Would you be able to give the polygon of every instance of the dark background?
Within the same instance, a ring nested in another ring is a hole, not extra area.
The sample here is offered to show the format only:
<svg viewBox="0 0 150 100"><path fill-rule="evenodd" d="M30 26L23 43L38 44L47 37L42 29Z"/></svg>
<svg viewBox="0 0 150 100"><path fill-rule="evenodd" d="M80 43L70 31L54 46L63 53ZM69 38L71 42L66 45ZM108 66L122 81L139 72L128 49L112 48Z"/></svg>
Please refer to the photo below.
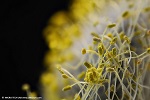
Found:
<svg viewBox="0 0 150 100"><path fill-rule="evenodd" d="M5 0L2 2L1 0L0 7L0 59L1 57L0 64L0 95L3 96L26 96L26 93L21 90L21 88L22 84L27 83L31 84L31 89L34 91L38 91L38 83L39 77L44 67L43 64L43 58L45 53L48 49L43 38L42 33L43 29L46 27L48 19L56 12L63 9L67 9L69 2L69 0L45 0L47 1L41 0L37 1L29 0L13 0L7 1L9 0Z"/></svg>

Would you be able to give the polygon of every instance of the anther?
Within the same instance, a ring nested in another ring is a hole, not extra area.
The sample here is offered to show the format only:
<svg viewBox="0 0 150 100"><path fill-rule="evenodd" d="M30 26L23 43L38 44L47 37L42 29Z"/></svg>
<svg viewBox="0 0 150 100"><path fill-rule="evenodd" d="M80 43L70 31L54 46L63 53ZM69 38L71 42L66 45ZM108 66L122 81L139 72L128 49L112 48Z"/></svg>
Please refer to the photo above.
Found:
<svg viewBox="0 0 150 100"><path fill-rule="evenodd" d="M109 72L113 72L114 70L114 68L106 68L106 71Z"/></svg>
<svg viewBox="0 0 150 100"><path fill-rule="evenodd" d="M86 54L86 49L84 47L81 51L81 52L83 55Z"/></svg>
<svg viewBox="0 0 150 100"><path fill-rule="evenodd" d="M126 11L122 14L122 18L123 16L124 18L128 16L130 14L128 13L130 12Z"/></svg>
<svg viewBox="0 0 150 100"><path fill-rule="evenodd" d="M115 37L111 40L110 44L115 44L117 40L117 38Z"/></svg>
<svg viewBox="0 0 150 100"><path fill-rule="evenodd" d="M126 36L124 36L124 38L127 42L128 43L130 44L131 43L130 39Z"/></svg>
<svg viewBox="0 0 150 100"><path fill-rule="evenodd" d="M112 24L110 24L106 27L111 28L112 28L116 26L116 24L114 23Z"/></svg>
<svg viewBox="0 0 150 100"><path fill-rule="evenodd" d="M30 88L29 84L23 84L22 89L22 90L26 91L30 89Z"/></svg>
<svg viewBox="0 0 150 100"><path fill-rule="evenodd" d="M93 32L90 34L95 37L98 37L99 39L99 35L97 33Z"/></svg>
<svg viewBox="0 0 150 100"><path fill-rule="evenodd" d="M92 65L90 63L86 62L84 62L84 65L88 68L92 68Z"/></svg>
<svg viewBox="0 0 150 100"><path fill-rule="evenodd" d="M62 74L62 77L66 79L67 78L69 77L65 74Z"/></svg>
<svg viewBox="0 0 150 100"><path fill-rule="evenodd" d="M101 42L101 39L97 37L93 37L93 41L97 42Z"/></svg>
<svg viewBox="0 0 150 100"><path fill-rule="evenodd" d="M115 48L112 49L112 54L115 56L117 53L117 49Z"/></svg>
<svg viewBox="0 0 150 100"><path fill-rule="evenodd" d="M72 86L69 85L65 87L61 90L63 91L66 91L72 89Z"/></svg>
<svg viewBox="0 0 150 100"><path fill-rule="evenodd" d="M150 48L147 48L147 53L150 53Z"/></svg>
<svg viewBox="0 0 150 100"><path fill-rule="evenodd" d="M99 54L102 55L103 55L104 51L102 46L99 46L98 49Z"/></svg>

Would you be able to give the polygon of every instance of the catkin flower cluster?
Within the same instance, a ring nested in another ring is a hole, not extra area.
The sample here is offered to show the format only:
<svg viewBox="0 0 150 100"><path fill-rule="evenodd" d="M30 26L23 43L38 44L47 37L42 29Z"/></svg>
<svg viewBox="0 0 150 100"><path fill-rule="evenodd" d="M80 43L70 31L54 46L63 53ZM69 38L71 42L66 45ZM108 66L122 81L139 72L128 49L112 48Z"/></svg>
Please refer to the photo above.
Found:
<svg viewBox="0 0 150 100"><path fill-rule="evenodd" d="M150 96L150 77L149 79L150 71L150 5L150 0L73 0L72 5L70 5L69 11L61 11L57 13L51 17L48 25L44 31L44 36L50 50L47 53L45 59L45 63L47 67L41 76L41 93L45 100L112 100L148 100Z"/></svg>

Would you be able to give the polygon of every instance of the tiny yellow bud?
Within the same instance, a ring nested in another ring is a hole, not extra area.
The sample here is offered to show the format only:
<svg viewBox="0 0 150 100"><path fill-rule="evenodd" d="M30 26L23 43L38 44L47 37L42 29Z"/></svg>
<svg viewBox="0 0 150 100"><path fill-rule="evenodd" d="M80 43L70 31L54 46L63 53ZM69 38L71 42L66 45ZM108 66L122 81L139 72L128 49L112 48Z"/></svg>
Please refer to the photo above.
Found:
<svg viewBox="0 0 150 100"><path fill-rule="evenodd" d="M86 54L86 49L84 47L81 52L83 55Z"/></svg>
<svg viewBox="0 0 150 100"><path fill-rule="evenodd" d="M73 87L69 85L65 87L61 90L63 91L66 91L71 89Z"/></svg>

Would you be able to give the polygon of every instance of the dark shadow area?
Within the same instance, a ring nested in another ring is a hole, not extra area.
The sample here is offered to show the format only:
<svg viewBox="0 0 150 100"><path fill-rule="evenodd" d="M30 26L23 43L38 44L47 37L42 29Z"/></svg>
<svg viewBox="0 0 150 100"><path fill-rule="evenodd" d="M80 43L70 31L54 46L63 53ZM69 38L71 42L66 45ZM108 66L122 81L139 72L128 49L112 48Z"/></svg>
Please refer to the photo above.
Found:
<svg viewBox="0 0 150 100"><path fill-rule="evenodd" d="M0 65L0 69L1 73L0 78L1 76L0 87L0 95L3 96L26 96L26 93L21 90L21 88L22 84L27 83L31 84L31 89L35 91L38 90L38 83L39 77L43 69L43 60L45 52L48 49L43 38L42 33L43 30L46 25L49 18L49 17L57 11L67 8L69 0L42 0L37 1L29 0L23 0L25 1L19 0L15 1L13 0L7 1L9 0L4 0L4 1L0 3L0 12L1 20L0 25L1 23L0 34L0 58L1 56Z"/></svg>

